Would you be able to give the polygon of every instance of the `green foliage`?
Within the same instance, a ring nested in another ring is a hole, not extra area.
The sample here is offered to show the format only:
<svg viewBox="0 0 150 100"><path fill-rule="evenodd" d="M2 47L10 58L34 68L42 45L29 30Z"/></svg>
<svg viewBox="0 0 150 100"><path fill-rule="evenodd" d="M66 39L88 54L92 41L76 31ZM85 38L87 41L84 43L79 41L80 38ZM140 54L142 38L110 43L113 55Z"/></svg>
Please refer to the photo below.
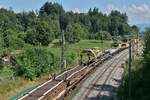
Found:
<svg viewBox="0 0 150 100"><path fill-rule="evenodd" d="M23 47L24 45L24 41L19 38L17 38L17 34L12 30L10 29L11 30L6 30L3 34L3 46L7 48L11 48L18 49Z"/></svg>
<svg viewBox="0 0 150 100"><path fill-rule="evenodd" d="M147 28L147 29L144 35L145 35L144 42L144 47L142 60L141 58L136 58L132 65L131 82L131 99L134 100L149 100L150 98L150 94L149 90L150 86L149 83L150 85L150 67L149 69L150 63L150 44L149 46L150 42L150 28ZM120 100L124 100L128 98L129 98L128 95L128 90L129 92L128 88L129 84L128 83L129 79L128 81L128 74L127 74L124 79L123 83L118 93L119 97L118 99Z"/></svg>
<svg viewBox="0 0 150 100"><path fill-rule="evenodd" d="M150 28L147 28L146 33L145 31L144 42L144 50L143 53L144 51L144 56L145 56L149 53L150 49Z"/></svg>
<svg viewBox="0 0 150 100"><path fill-rule="evenodd" d="M0 50L1 50L4 44L3 38L2 37L0 32Z"/></svg>
<svg viewBox="0 0 150 100"><path fill-rule="evenodd" d="M40 12L40 15L47 14L47 15L54 14L59 14L64 13L64 10L62 6L57 3L47 2L41 7L39 14Z"/></svg>
<svg viewBox="0 0 150 100"><path fill-rule="evenodd" d="M36 38L38 41L40 43L45 46L46 46L53 40L51 40L53 37L49 35L51 34L47 32L50 32L48 26L48 24L47 23L43 21L44 22L41 22L37 23L36 32Z"/></svg>
<svg viewBox="0 0 150 100"><path fill-rule="evenodd" d="M70 24L67 26L66 31L65 38L67 42L71 43L75 43L80 41L80 37L85 37L86 32L85 34L86 31L80 24L76 23L72 25Z"/></svg>
<svg viewBox="0 0 150 100"><path fill-rule="evenodd" d="M13 70L10 68L5 67L2 69L0 69L0 79L10 79L13 75Z"/></svg>
<svg viewBox="0 0 150 100"><path fill-rule="evenodd" d="M132 65L132 66L131 81L132 79L131 84L132 88L131 89L131 94L132 100L144 100L142 99L141 99L143 95L142 91L143 91L144 88L142 86L143 83L142 83L144 79L142 75L143 65L143 58L139 57L135 59ZM128 77L127 67L126 70L123 82L122 83L120 89L119 87L118 96L118 100L124 100L130 97L128 97L129 87L128 89L129 84L127 83L129 83L128 79L129 75Z"/></svg>
<svg viewBox="0 0 150 100"><path fill-rule="evenodd" d="M130 27L127 23L128 18L126 14L125 13L121 13L118 11L112 11L109 16L100 12L98 8L89 9L89 11L87 14L81 13L74 13L71 11L65 12L63 6L57 3L47 2L41 7L39 12L35 12L33 11L16 13L12 11L12 9L6 10L8 9L1 8L0 11L0 21L1 19L0 26L0 37L2 41L0 45L4 45L3 46L8 48L10 47L15 49L19 49L19 45L22 49L24 42L28 44L35 45L40 45L47 46L55 39L60 37L60 34L61 30L65 30L66 41L70 43L74 43L79 42L80 39L98 39L102 37L98 37L97 33L102 32L100 31L105 31L109 33L114 36L118 35L122 35L122 36L130 33L131 32L136 33L134 32L138 32L138 30L136 26Z"/></svg>
<svg viewBox="0 0 150 100"><path fill-rule="evenodd" d="M77 59L77 54L73 52L70 52L66 54L66 59L67 63L66 61L67 66L69 66L75 64L76 64L76 59L77 61L76 57Z"/></svg>
<svg viewBox="0 0 150 100"><path fill-rule="evenodd" d="M60 39L61 31L64 31L65 35L65 39L68 44L71 45L75 44L80 45L77 48L98 46L102 45L96 41L85 43L79 40L86 39L109 40L111 39L111 36L125 35L130 33L131 30L134 33L138 32L136 26L130 27L127 22L128 18L126 14L118 11L112 11L110 15L107 15L100 12L98 8L89 9L89 13L74 13L71 11L65 11L63 7L57 3L47 2L40 8L39 12L32 11L16 13L11 9L0 8L0 49L12 49L8 54L13 54L15 50L21 50L15 58L17 61L15 68L16 75L21 76L32 79L32 78L40 76L42 73L46 73L53 70L59 70L58 66L60 65L60 51L58 47L56 51L53 51L53 48L50 48L50 51L43 49L45 47L49 48L51 44L53 45L52 41L56 39ZM68 65L73 63L74 59L78 55L71 52L67 54ZM53 52L57 52L54 56ZM37 46L41 46L42 48L40 48ZM53 64L52 62L57 62Z"/></svg>
<svg viewBox="0 0 150 100"><path fill-rule="evenodd" d="M127 24L127 20L128 18L126 14L126 13L121 14L119 11L112 11L109 16L110 16L109 25L109 32L112 33L110 34L114 36L119 35L123 35L121 36L128 34L129 34L130 30L129 31L130 26Z"/></svg>
<svg viewBox="0 0 150 100"><path fill-rule="evenodd" d="M26 29L33 27L33 26L36 22L35 23L36 19L36 13L35 15L34 11L29 11L31 12L24 12L16 14L16 19L18 19L20 24L21 24L21 26L20 31L24 31L24 32L28 30Z"/></svg>
<svg viewBox="0 0 150 100"><path fill-rule="evenodd" d="M111 40L111 36L110 33L109 33L106 31L101 31L96 33L96 38L100 40Z"/></svg>
<svg viewBox="0 0 150 100"><path fill-rule="evenodd" d="M134 25L129 29L131 30L131 34L133 38L139 38L138 34L139 36L139 28L135 25Z"/></svg>
<svg viewBox="0 0 150 100"><path fill-rule="evenodd" d="M33 78L38 77L43 73L47 73L51 71L51 69L54 64L54 58L53 54L45 49L44 49L40 47L33 47L35 48L29 47L31 48L27 48L22 55L20 55L17 59L17 64L15 68L15 72L17 76L25 76L23 77L28 78L32 80Z"/></svg>
<svg viewBox="0 0 150 100"><path fill-rule="evenodd" d="M76 23L74 24L73 25L74 36L76 36L79 40L81 36L82 37L85 37L87 35L85 34L89 34L85 32L87 32L86 29L85 30L83 26L80 25L82 24Z"/></svg>
<svg viewBox="0 0 150 100"><path fill-rule="evenodd" d="M65 41L67 41L69 43L73 43L74 42L73 37L74 37L73 34L73 29L71 24L70 24L68 25L67 26L65 36Z"/></svg>
<svg viewBox="0 0 150 100"><path fill-rule="evenodd" d="M38 21L36 26L34 30L34 28L32 29L28 29L27 32L25 39L26 43L33 44L31 45L36 45L41 44L45 46L49 46L47 45L55 38L54 34L53 34L48 26L48 22L47 24L46 21Z"/></svg>
<svg viewBox="0 0 150 100"><path fill-rule="evenodd" d="M34 29L30 29L26 31L28 32L25 34L25 37L23 37L26 43L32 44L33 45L37 45L38 43L37 39L36 38L36 30Z"/></svg>

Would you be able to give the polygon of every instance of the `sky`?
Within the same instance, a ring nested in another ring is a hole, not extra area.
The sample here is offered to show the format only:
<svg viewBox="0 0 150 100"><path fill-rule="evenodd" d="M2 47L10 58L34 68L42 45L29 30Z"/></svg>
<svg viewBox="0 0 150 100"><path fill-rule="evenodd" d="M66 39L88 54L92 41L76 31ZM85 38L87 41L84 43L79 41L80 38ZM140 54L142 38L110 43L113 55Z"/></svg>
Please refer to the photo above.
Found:
<svg viewBox="0 0 150 100"><path fill-rule="evenodd" d="M0 0L0 8L7 8L12 7L15 12L28 11L35 10L39 10L42 5L47 1L57 2L63 5L63 6L66 11L70 11L71 10L75 12L86 12L90 9L88 8L98 7L101 12L108 14L112 11L110 10L118 10L123 13L126 12L129 18L128 19L129 24L131 25L136 24L136 25L141 24L150 24L150 0Z"/></svg>

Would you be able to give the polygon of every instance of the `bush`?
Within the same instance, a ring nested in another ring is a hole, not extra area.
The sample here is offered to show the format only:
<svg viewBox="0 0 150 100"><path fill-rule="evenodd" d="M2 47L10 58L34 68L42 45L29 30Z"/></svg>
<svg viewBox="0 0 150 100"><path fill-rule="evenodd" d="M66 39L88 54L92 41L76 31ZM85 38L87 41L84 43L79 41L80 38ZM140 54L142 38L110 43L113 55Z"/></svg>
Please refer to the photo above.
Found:
<svg viewBox="0 0 150 100"><path fill-rule="evenodd" d="M49 51L43 48L39 47L32 47L25 49L25 50L23 54L22 54L18 57L17 58L17 63L15 68L15 72L17 76L25 76L23 77L28 78L32 80L35 77L39 77L41 74L51 72L52 68L53 65L54 67L54 58L53 54Z"/></svg>
<svg viewBox="0 0 150 100"><path fill-rule="evenodd" d="M10 30L6 30L3 34L3 47L15 49L19 49L23 47L24 47L24 42L20 37L19 39L17 35L13 30L9 29Z"/></svg>
<svg viewBox="0 0 150 100"><path fill-rule="evenodd" d="M149 46L150 40L150 28L148 28L145 33L144 43L145 41L143 55L143 60L139 61L141 62L134 61L132 65L131 82L131 87L132 85L131 92L131 99L134 100L150 100L150 93L149 91L150 87L149 83L150 85L150 67L149 69L150 63L150 44ZM125 78L125 80L122 85L122 86L119 91L118 94L120 97L119 96L118 100L124 100L128 98L129 98L128 95L128 85L129 87L128 80L129 82L128 78L128 74Z"/></svg>
<svg viewBox="0 0 150 100"><path fill-rule="evenodd" d="M75 61L77 57L76 53L72 52L68 53L67 52L66 58L66 62L67 66L70 65L75 64Z"/></svg>

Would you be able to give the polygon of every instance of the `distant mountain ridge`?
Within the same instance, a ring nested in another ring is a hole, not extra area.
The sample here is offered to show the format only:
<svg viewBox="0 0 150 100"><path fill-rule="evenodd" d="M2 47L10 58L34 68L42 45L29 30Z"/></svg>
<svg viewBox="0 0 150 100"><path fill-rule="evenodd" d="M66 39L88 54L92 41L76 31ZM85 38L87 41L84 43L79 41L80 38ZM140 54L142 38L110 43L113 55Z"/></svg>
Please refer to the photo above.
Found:
<svg viewBox="0 0 150 100"><path fill-rule="evenodd" d="M149 27L150 25L150 24L139 24L137 25L140 29L140 33L141 32L145 31L146 27Z"/></svg>

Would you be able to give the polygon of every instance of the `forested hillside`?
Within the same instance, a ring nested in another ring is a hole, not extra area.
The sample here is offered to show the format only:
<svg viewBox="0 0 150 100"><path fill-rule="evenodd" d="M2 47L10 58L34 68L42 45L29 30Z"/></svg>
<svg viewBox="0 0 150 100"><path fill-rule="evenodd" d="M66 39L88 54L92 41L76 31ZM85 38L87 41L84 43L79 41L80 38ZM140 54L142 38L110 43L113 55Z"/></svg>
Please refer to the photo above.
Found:
<svg viewBox="0 0 150 100"><path fill-rule="evenodd" d="M66 12L60 4L56 3L46 2L40 9L39 11L34 11L15 13L11 8L9 9L0 8L0 24L1 28L0 29L1 47L18 49L23 47L25 43L33 45L41 45L39 44L46 46L53 40L57 38L59 38L61 30L65 31L66 42L67 41L70 43L78 42L81 39L98 39L102 33L105 33L106 37L104 38L106 38L111 35L113 36L120 35L125 35L131 33L131 32L133 28L128 25L128 18L126 14L125 13L121 13L117 11L113 11L108 15L101 13L98 8L91 9L90 8L88 13L74 13L71 11ZM105 31L107 32L102 32Z"/></svg>
<svg viewBox="0 0 150 100"><path fill-rule="evenodd" d="M125 13L121 13L118 11L112 11L109 15L103 14L97 7L89 9L88 13L74 13L71 11L65 11L61 4L56 3L46 2L39 10L26 12L25 11L17 13L12 10L12 8L8 9L0 8L0 65L1 70L6 65L2 63L2 58L9 57L11 64L10 66L11 70L15 76L22 76L31 79L35 77L39 77L43 73L47 73L57 69L56 66L60 66L60 59L58 54L60 53L58 49L60 46L59 40L63 30L65 34L65 40L67 44L73 44L77 43L83 39L110 40L112 36L118 36L131 35L131 33L137 33L138 29L136 26L129 26L128 21L128 17ZM76 55L75 52L68 51L70 52L65 55L69 56L67 59L69 63L68 65L74 63ZM52 41L58 41L55 49L51 48Z"/></svg>

